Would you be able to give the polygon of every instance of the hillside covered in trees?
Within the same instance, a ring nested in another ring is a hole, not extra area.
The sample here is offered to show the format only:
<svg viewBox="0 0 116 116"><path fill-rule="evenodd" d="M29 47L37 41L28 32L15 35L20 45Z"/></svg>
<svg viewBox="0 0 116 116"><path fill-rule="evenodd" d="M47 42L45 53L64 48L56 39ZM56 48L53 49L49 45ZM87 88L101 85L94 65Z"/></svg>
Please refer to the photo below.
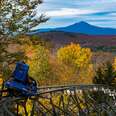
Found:
<svg viewBox="0 0 116 116"><path fill-rule="evenodd" d="M103 65L105 65L106 62L110 62L112 66L112 70L115 71L115 55L111 53L102 51L94 51L90 48L86 46L82 46L78 43L74 41L70 41L66 44L63 44L58 47L56 45L54 48L54 43L48 39L48 40L45 39L38 36L27 36L26 34L30 32L33 27L37 26L42 23L46 22L49 18L41 14L37 17L36 16L38 12L36 11L37 7L43 2L40 0L35 0L31 1L25 0L20 0L18 1L12 0L6 1L8 0L1 0L0 3L0 73L2 80L5 80L9 78L9 76L12 72L14 70L15 64L18 61L24 61L29 64L30 68L29 73L40 85L44 85L69 84L73 83L78 84L84 84L93 83L94 78L97 70ZM70 35L71 37L73 36L74 38L74 35ZM112 81L115 81L114 77ZM111 78L110 76L107 78ZM68 41L68 38L67 40L64 41ZM57 41L53 41L56 42L57 44ZM58 40L57 37L56 40Z"/></svg>
<svg viewBox="0 0 116 116"><path fill-rule="evenodd" d="M53 51L52 43L49 42L51 41L46 41L42 39L37 36L33 36L29 37L29 36L24 35L22 36L18 36L14 39L1 42L1 48L0 52L1 56L0 61L0 68L1 78L4 79L8 79L10 74L11 74L15 67L15 63L18 61L22 60L26 62L30 67L29 74L41 85L49 85L76 84L89 84L94 83L94 78L96 74L96 71L102 68L101 76L101 80L104 72L105 71L102 71L107 69L107 61L108 63L109 61L112 66L112 71L115 72L115 67L116 69L115 62L116 64L115 56L110 53L106 52L99 51L97 52L92 51L90 48L82 47L79 44L71 43L65 46L61 47L54 52ZM106 74L110 80L112 74L110 75ZM115 81L115 77L114 75L113 82ZM108 81L107 79L103 81ZM107 72L110 73L110 70ZM102 81L99 82L102 83Z"/></svg>

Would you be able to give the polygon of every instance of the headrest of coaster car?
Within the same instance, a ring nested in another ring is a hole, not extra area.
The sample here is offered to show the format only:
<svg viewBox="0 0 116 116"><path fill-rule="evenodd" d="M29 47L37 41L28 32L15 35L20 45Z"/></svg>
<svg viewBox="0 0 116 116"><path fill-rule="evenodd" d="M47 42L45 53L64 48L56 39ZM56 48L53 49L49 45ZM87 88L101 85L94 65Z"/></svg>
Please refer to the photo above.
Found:
<svg viewBox="0 0 116 116"><path fill-rule="evenodd" d="M17 80L23 82L25 82L26 81L28 77L27 78L29 67L28 65L22 62L17 62L16 65L15 69L13 73L13 77Z"/></svg>

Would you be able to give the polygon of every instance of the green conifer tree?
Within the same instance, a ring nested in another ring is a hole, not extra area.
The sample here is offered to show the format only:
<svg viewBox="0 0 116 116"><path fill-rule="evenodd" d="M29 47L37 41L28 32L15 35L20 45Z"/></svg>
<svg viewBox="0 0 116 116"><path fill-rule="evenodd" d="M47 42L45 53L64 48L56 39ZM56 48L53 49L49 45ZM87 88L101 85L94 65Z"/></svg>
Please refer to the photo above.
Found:
<svg viewBox="0 0 116 116"><path fill-rule="evenodd" d="M98 68L98 71L97 69L96 74L93 80L93 83L98 84L104 84L110 86L115 86L116 88L115 78L116 80L116 73L113 68L112 64L109 62L108 62L103 66Z"/></svg>
<svg viewBox="0 0 116 116"><path fill-rule="evenodd" d="M42 14L41 13L39 17L36 17L36 15L38 12L37 8L40 3L41 5L42 1L43 0L0 0L0 39L3 38L11 37L15 35L22 34L23 34L30 31L30 29L31 29L36 26L48 20L48 18L47 18Z"/></svg>

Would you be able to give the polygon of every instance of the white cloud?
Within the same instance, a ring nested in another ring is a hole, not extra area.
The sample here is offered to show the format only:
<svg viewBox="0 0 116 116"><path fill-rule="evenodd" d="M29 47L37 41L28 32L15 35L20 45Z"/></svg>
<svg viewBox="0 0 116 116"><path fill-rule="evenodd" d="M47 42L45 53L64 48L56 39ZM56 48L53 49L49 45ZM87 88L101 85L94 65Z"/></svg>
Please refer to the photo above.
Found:
<svg viewBox="0 0 116 116"><path fill-rule="evenodd" d="M110 13L109 16L111 16L116 17L116 13Z"/></svg>
<svg viewBox="0 0 116 116"><path fill-rule="evenodd" d="M81 10L83 9L71 8L61 8L60 10L48 11L46 13L47 16L55 17L64 16L69 16L67 17L71 16L75 16L76 14L76 16L80 15L94 13L98 11L92 10L83 10L85 9Z"/></svg>

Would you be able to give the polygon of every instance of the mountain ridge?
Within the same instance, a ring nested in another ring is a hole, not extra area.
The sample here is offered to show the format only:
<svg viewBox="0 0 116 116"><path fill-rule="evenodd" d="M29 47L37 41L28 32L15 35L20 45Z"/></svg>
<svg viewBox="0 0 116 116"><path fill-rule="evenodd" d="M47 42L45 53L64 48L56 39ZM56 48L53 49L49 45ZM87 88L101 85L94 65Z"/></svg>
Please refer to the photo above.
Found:
<svg viewBox="0 0 116 116"><path fill-rule="evenodd" d="M32 34L40 33L44 32L57 31L69 32L74 33L78 33L90 35L116 35L116 29L114 28L108 28L95 26L83 21L82 21L78 23L75 23L71 25L64 27L53 28L49 28L39 29L32 32Z"/></svg>
<svg viewBox="0 0 116 116"><path fill-rule="evenodd" d="M81 45L83 47L88 47L92 49L100 47L111 47L111 48L116 46L116 35L110 36L112 35L106 36L99 36L89 35L76 33L62 32L53 31L49 32L41 33L37 34L40 38L46 41L50 41L54 47L56 49L69 44L72 43L77 43Z"/></svg>

